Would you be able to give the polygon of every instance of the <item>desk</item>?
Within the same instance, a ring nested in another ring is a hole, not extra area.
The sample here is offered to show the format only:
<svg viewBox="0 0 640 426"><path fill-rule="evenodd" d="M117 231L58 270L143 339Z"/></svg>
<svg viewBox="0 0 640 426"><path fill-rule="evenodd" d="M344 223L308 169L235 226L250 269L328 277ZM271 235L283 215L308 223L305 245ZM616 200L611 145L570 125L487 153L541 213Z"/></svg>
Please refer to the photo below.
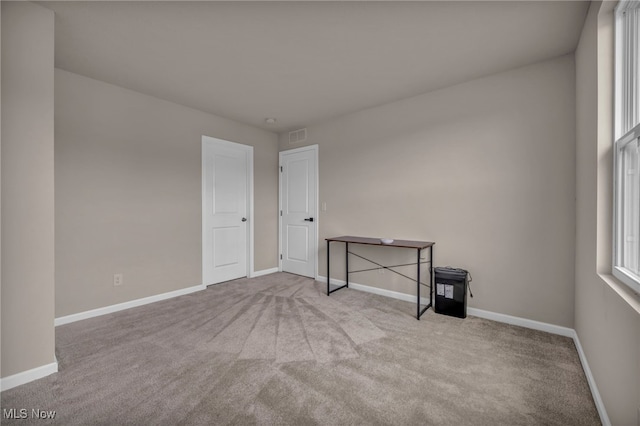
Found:
<svg viewBox="0 0 640 426"><path fill-rule="evenodd" d="M434 242L413 241L405 240L395 240L389 244L383 244L380 239L374 238L347 236L340 236L342 237L327 238L327 296L336 291L349 286L349 274L353 273L369 271L381 269L385 269L404 277L412 281L416 282L417 294L417 305L416 318L419 320L421 316L428 308L432 306L433 288L433 250ZM399 265L385 266L357 254L349 251L349 244L355 244L379 246L412 249L417 250L417 262ZM330 288L330 242L341 242L345 243L346 251L346 284L333 289ZM351 254L378 266L372 268L355 271L349 271L349 255ZM428 262L423 262L429 264L429 285L420 282L421 253L423 249L429 249L429 258ZM417 273L415 279L401 273L391 268L409 265L417 265ZM420 296L420 289L421 285L429 286L429 302L425 307L421 309Z"/></svg>

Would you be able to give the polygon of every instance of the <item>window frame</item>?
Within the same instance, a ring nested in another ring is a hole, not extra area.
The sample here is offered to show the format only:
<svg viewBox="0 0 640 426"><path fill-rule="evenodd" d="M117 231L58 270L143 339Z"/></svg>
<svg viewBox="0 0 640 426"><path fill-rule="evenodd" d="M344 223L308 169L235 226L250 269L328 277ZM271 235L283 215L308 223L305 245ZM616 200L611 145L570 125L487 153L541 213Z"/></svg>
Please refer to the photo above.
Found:
<svg viewBox="0 0 640 426"><path fill-rule="evenodd" d="M640 293L640 276L633 271L622 266L624 251L623 245L626 241L624 225L624 206L625 198L623 193L625 180L623 174L625 170L622 165L624 150L628 143L636 143L640 135L640 92L639 88L640 80L640 2L631 0L621 0L615 10L615 118L614 163L614 197L612 274L635 292ZM627 11L635 11L629 20L624 16Z"/></svg>

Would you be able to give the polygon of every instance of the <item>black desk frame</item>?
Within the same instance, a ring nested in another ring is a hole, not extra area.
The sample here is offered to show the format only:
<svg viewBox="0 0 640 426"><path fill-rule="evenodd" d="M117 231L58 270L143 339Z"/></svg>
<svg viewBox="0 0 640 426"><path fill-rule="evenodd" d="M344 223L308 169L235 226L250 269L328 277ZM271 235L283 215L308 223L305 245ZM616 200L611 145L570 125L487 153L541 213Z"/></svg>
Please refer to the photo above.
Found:
<svg viewBox="0 0 640 426"><path fill-rule="evenodd" d="M416 317L418 321L422 315L428 308L433 306L433 247L435 243L431 242L409 241L395 241L390 244L383 244L380 239L359 237L342 236L344 237L327 238L327 296L340 289L349 287L349 274L354 273L385 269L415 282L417 290L417 300ZM417 262L398 265L385 266L355 253L349 251L349 244L358 244L413 249L417 250ZM344 242L346 251L345 261L346 271L346 284L332 289L330 287L330 242ZM353 271L349 271L349 256L350 254L376 265L376 267ZM412 278L397 271L391 268L411 265L417 265L416 278ZM420 279L421 275L420 267L424 263L429 263L429 285L422 283ZM429 302L426 306L422 307L420 301L421 285L429 286ZM424 249L429 249L429 261L421 262L421 254Z"/></svg>

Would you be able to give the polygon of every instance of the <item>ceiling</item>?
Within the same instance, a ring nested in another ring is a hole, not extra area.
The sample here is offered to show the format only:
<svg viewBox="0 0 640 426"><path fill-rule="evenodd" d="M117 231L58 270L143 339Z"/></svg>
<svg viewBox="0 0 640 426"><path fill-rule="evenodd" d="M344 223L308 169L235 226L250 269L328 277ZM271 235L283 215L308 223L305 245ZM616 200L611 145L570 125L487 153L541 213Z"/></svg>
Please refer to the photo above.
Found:
<svg viewBox="0 0 640 426"><path fill-rule="evenodd" d="M581 1L415 2L150 2L67 2L41 2L56 13L55 63L59 68L207 112L277 132L299 128L338 116L572 52L576 47L589 4ZM264 123L267 117L277 118L275 125Z"/></svg>

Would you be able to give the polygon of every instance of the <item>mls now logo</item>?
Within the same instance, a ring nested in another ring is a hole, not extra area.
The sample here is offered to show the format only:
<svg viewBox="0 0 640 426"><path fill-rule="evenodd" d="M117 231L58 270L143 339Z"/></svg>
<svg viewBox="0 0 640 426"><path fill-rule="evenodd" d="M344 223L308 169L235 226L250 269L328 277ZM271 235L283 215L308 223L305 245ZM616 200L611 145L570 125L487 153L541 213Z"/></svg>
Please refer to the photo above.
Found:
<svg viewBox="0 0 640 426"><path fill-rule="evenodd" d="M28 410L26 409L17 409L13 408L11 409L3 409L3 418L8 419L26 419L28 416Z"/></svg>
<svg viewBox="0 0 640 426"><path fill-rule="evenodd" d="M29 418L42 419L54 419L56 415L56 411L48 411L37 409L32 409L29 413L29 410L25 409L20 409L12 408L10 409L3 409L3 418L8 419L25 419Z"/></svg>

